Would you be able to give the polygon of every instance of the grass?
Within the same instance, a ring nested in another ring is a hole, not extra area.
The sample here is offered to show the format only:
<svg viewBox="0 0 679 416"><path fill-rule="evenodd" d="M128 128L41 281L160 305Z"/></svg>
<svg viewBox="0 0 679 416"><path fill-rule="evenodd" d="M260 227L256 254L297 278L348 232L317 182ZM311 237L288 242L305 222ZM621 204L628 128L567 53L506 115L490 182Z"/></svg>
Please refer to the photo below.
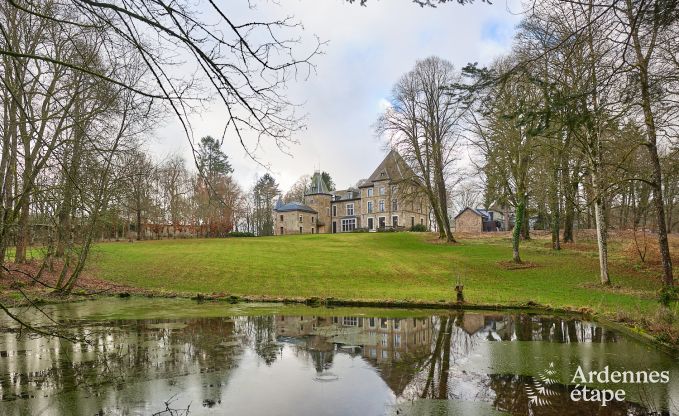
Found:
<svg viewBox="0 0 679 416"><path fill-rule="evenodd" d="M252 238L167 240L156 241L108 243L97 245L91 261L90 272L100 278L123 285L156 290L202 293L226 293L231 295L282 298L312 297L378 301L449 302L454 300L453 288L458 277L462 279L466 301L473 304L512 305L532 302L557 308L588 309L605 314L652 315L657 309L656 291L660 288L659 274L653 270L628 267L627 258L613 246L611 275L615 288L605 288L598 285L598 261L595 252L581 246L556 252L550 250L545 238L523 243L522 258L533 267L510 270L502 264L511 257L511 246L508 237L466 239L456 245L434 244L430 234L410 233L362 233L358 234L308 235Z"/></svg>

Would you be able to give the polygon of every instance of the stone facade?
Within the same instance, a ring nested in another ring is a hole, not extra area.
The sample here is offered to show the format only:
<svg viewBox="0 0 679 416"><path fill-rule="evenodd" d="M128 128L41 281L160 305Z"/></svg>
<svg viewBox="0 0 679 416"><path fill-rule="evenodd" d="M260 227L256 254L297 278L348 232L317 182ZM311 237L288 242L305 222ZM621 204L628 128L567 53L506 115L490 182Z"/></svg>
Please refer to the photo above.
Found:
<svg viewBox="0 0 679 416"><path fill-rule="evenodd" d="M360 181L358 189L352 188L344 190L330 191L324 183L318 171L313 175L309 192L305 196L304 203L292 203L278 206L274 211L276 218L275 234L338 233L364 229L370 231L389 228L408 229L419 223L429 229L429 203L422 193L415 192L412 186L414 174L396 151L391 151L368 179ZM300 218L315 218L315 223L305 224Z"/></svg>
<svg viewBox="0 0 679 416"><path fill-rule="evenodd" d="M475 211L471 209L465 209L459 214L455 218L455 231L458 232L477 233L483 231L483 218L480 214Z"/></svg>

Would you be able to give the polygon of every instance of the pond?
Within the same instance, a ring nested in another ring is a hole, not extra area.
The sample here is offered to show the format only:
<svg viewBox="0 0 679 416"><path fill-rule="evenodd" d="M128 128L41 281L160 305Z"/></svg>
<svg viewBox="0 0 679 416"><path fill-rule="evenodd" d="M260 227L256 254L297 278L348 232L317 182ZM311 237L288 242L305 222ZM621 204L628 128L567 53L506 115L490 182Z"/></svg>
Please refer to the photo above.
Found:
<svg viewBox="0 0 679 416"><path fill-rule="evenodd" d="M352 308L319 308L265 304L198 303L190 300L130 298L44 306L43 311L62 325L65 332L80 338L78 342L19 333L7 316L0 316L0 415L333 415L647 415L679 415L679 362L672 356L613 328L568 316L492 311L452 311ZM595 380L578 386L573 382L579 367L587 377L591 370L610 375L616 371L635 380ZM54 325L36 310L14 310L34 325ZM620 389L624 394L622 400L609 399L603 407L601 398ZM582 386L597 394L598 400L583 400ZM653 376L652 371L667 372L667 380ZM574 401L573 390L580 390L580 400Z"/></svg>

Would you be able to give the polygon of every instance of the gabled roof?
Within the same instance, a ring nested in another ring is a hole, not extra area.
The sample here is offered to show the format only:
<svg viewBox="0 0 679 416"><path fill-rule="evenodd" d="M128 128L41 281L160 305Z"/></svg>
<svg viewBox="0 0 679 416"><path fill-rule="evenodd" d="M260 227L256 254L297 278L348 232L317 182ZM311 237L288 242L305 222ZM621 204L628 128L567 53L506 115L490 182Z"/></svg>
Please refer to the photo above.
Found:
<svg viewBox="0 0 679 416"><path fill-rule="evenodd" d="M312 213L316 214L317 212L312 208L300 202L289 202L289 203L278 206L273 211L279 212L283 212L300 211Z"/></svg>
<svg viewBox="0 0 679 416"><path fill-rule="evenodd" d="M411 168L407 164L400 154L396 150L391 150L372 174L365 182L360 184L361 187L373 186L374 182L384 181L388 181L391 183L395 183L412 178L414 174Z"/></svg>
<svg viewBox="0 0 679 416"><path fill-rule="evenodd" d="M489 220L489 216L486 210L470 208L471 207L466 207L455 216L455 220L456 219L460 216L466 211L468 210L477 215L481 217L485 220Z"/></svg>
<svg viewBox="0 0 679 416"><path fill-rule="evenodd" d="M318 171L312 176L310 188L307 195L322 194L329 194L332 192L328 188L326 183L322 178L322 174Z"/></svg>

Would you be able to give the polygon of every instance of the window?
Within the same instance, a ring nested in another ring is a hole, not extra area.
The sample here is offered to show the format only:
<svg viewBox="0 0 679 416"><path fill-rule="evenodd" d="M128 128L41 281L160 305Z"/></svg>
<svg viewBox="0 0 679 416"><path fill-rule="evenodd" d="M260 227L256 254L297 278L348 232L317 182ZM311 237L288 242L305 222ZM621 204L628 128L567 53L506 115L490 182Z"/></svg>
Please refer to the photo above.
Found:
<svg viewBox="0 0 679 416"><path fill-rule="evenodd" d="M375 318L373 317L371 318L369 318L369 327L374 328L375 326Z"/></svg>
<svg viewBox="0 0 679 416"><path fill-rule="evenodd" d="M388 359L388 350L382 350L381 355L382 355L382 359Z"/></svg>
<svg viewBox="0 0 679 416"><path fill-rule="evenodd" d="M415 217L411 217L411 227L414 227L415 223Z"/></svg>
<svg viewBox="0 0 679 416"><path fill-rule="evenodd" d="M395 185L391 187L392 196L394 194L396 194L397 190L397 188Z"/></svg>
<svg viewBox="0 0 679 416"><path fill-rule="evenodd" d="M284 227L280 227L280 235L283 235L284 233Z"/></svg>
<svg viewBox="0 0 679 416"><path fill-rule="evenodd" d="M374 192L373 188L368 188L367 191L367 195L368 197L372 197L373 196L373 192Z"/></svg>
<svg viewBox="0 0 679 416"><path fill-rule="evenodd" d="M315 230L313 226L311 229L311 233L314 234L315 232Z"/></svg>
<svg viewBox="0 0 679 416"><path fill-rule="evenodd" d="M303 227L299 227L299 233L302 234L303 232Z"/></svg>
<svg viewBox="0 0 679 416"><path fill-rule="evenodd" d="M335 204L332 208L332 216L337 216L337 207Z"/></svg>
<svg viewBox="0 0 679 416"><path fill-rule="evenodd" d="M351 204L347 204L346 207L346 215L353 216L354 214L354 205L353 203Z"/></svg>
<svg viewBox="0 0 679 416"><path fill-rule="evenodd" d="M393 227L397 227L398 225L398 216L392 216L392 225Z"/></svg>
<svg viewBox="0 0 679 416"><path fill-rule="evenodd" d="M385 195L385 187L380 187L379 192L380 195Z"/></svg>
<svg viewBox="0 0 679 416"><path fill-rule="evenodd" d="M424 220L425 219L421 218L420 222L423 226L424 224Z"/></svg>
<svg viewBox="0 0 679 416"><path fill-rule="evenodd" d="M394 346L396 347L400 347L401 345L401 335L399 334L395 334L394 337Z"/></svg>
<svg viewBox="0 0 679 416"><path fill-rule="evenodd" d="M367 221L368 229L370 230L374 229L374 219L372 218L368 218Z"/></svg>
<svg viewBox="0 0 679 416"><path fill-rule="evenodd" d="M383 333L381 339L381 345L384 346L388 346L388 342L389 338L387 333Z"/></svg>
<svg viewBox="0 0 679 416"><path fill-rule="evenodd" d="M358 326L358 318L356 317L344 317L343 320L343 325L348 326Z"/></svg>
<svg viewBox="0 0 679 416"><path fill-rule="evenodd" d="M380 212L384 212L385 210L385 201L383 200L379 200L378 204L379 206L379 210Z"/></svg>
<svg viewBox="0 0 679 416"><path fill-rule="evenodd" d="M393 322L393 327L396 331L400 330L400 319L394 319Z"/></svg>
<svg viewBox="0 0 679 416"><path fill-rule="evenodd" d="M303 222L303 217L301 214L299 217L299 222Z"/></svg>
<svg viewBox="0 0 679 416"><path fill-rule="evenodd" d="M397 211L398 209L398 204L397 199L394 198L392 201L392 211Z"/></svg>
<svg viewBox="0 0 679 416"><path fill-rule="evenodd" d="M368 201L367 204L367 211L368 213L372 213L373 211L373 203L372 201Z"/></svg>
<svg viewBox="0 0 679 416"><path fill-rule="evenodd" d="M386 224L385 223L386 218L384 217L379 217L378 220L378 227L380 228L384 228Z"/></svg>
<svg viewBox="0 0 679 416"><path fill-rule="evenodd" d="M383 318L381 318L380 323L380 327L384 329L387 329L387 319Z"/></svg>
<svg viewBox="0 0 679 416"><path fill-rule="evenodd" d="M280 215L280 221L284 221L284 216L282 215Z"/></svg>
<svg viewBox="0 0 679 416"><path fill-rule="evenodd" d="M355 230L356 226L356 221L355 217L350 219L342 219L341 222L341 231L343 232L347 232Z"/></svg>

